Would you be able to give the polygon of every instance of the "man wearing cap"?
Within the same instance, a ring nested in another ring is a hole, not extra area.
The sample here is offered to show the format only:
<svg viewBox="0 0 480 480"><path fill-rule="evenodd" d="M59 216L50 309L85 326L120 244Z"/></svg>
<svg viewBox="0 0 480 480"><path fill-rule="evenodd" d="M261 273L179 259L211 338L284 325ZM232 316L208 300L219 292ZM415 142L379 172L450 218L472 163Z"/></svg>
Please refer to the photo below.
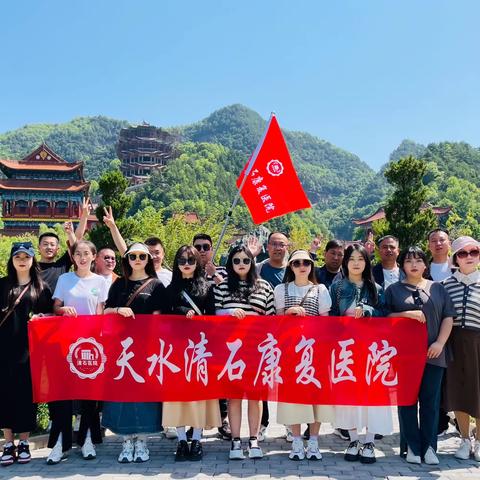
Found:
<svg viewBox="0 0 480 480"><path fill-rule="evenodd" d="M377 240L377 245L381 262L373 267L372 272L376 283L381 286L385 290L390 285L405 278L403 271L401 271L397 263L397 260L400 253L398 239L392 235L387 235Z"/></svg>

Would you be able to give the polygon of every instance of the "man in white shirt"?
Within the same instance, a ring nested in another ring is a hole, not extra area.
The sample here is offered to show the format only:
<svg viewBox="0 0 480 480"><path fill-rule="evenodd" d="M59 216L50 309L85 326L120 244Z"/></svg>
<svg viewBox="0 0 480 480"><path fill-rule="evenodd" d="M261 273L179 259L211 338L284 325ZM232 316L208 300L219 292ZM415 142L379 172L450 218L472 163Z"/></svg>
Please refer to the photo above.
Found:
<svg viewBox="0 0 480 480"><path fill-rule="evenodd" d="M449 256L450 242L448 230L442 228L438 228L431 231L428 235L428 247L432 256L432 260L430 264L430 274L432 281L440 282L452 275L452 268Z"/></svg>
<svg viewBox="0 0 480 480"><path fill-rule="evenodd" d="M377 240L377 245L381 262L373 267L372 272L376 283L380 285L384 290L390 285L403 279L404 275L397 264L397 260L400 252L398 239L392 235L387 235Z"/></svg>

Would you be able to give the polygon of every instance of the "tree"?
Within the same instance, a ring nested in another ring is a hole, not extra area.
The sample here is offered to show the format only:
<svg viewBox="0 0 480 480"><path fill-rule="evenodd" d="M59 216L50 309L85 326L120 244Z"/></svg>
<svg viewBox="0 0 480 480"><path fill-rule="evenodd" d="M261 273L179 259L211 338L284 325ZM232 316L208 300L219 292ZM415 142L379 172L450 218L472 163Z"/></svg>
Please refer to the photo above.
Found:
<svg viewBox="0 0 480 480"><path fill-rule="evenodd" d="M137 222L132 218L128 218L127 214L133 203L133 195L124 192L128 186L128 181L123 175L119 169L106 171L99 180L99 185L98 190L101 196L101 202L97 208L95 213L100 223L93 228L89 234L89 238L98 247L109 245L113 246L113 241L109 230L103 222L104 210L105 207L111 207L117 225L124 239L129 240L134 238L138 230Z"/></svg>
<svg viewBox="0 0 480 480"><path fill-rule="evenodd" d="M428 190L424 183L424 177L428 168L427 163L412 156L408 156L390 164L385 173L386 180L395 188L386 203L385 209L386 217L389 227L389 233L397 237L402 248L409 246L423 243L428 232L438 224L437 219L431 208L422 209L422 205L427 201Z"/></svg>

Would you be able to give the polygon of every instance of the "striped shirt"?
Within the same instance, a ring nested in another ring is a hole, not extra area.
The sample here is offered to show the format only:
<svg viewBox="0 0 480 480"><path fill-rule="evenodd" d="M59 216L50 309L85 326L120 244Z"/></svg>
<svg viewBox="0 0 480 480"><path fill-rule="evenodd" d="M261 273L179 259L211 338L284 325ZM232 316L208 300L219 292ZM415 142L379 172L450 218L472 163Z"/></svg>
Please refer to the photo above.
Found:
<svg viewBox="0 0 480 480"><path fill-rule="evenodd" d="M458 271L442 282L450 297L454 305L457 315L453 322L453 326L470 329L480 329L480 272L477 271L469 275L465 275Z"/></svg>
<svg viewBox="0 0 480 480"><path fill-rule="evenodd" d="M231 310L239 308L244 310L247 314L260 315L274 315L275 313L273 291L269 283L262 279L257 279L257 289L249 297L247 301L232 296L229 290L227 280L214 287L215 303L216 310ZM244 282L240 282L240 287L247 284Z"/></svg>

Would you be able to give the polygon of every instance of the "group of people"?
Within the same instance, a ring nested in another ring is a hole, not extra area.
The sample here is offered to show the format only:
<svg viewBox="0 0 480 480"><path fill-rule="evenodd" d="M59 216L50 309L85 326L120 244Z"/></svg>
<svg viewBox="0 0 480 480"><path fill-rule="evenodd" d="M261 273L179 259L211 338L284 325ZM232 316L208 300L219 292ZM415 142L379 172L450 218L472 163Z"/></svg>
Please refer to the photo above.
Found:
<svg viewBox="0 0 480 480"><path fill-rule="evenodd" d="M0 425L6 438L0 462L3 466L30 461L29 434L36 427L36 406L33 402L29 362L27 324L32 315L52 314L70 316L114 313L134 320L135 314L172 314L189 318L199 315L232 315L240 321L247 315L288 315L300 322L302 316L407 317L426 324L428 335L427 358L416 405L398 407L402 456L410 463L438 464L437 435L447 412L455 412L462 441L455 456L466 460L471 455L480 462L480 376L480 282L479 261L480 243L470 237L461 237L450 243L447 230L437 229L429 233L428 242L432 260L417 246L406 247L400 255L398 240L390 234L376 241L380 261L373 267L370 253L359 243L346 245L334 239L326 244L323 267L315 267L320 241L314 240L309 250L289 251L289 239L284 233L274 232L268 236L266 261L255 262L263 246L254 240L231 249L225 267L214 265L211 236L203 233L194 236L191 245L183 245L176 253L170 271L163 264L165 250L161 240L154 237L127 246L116 225L111 210L105 210L104 222L109 228L121 259L122 277L115 275L116 251L109 247L98 248L84 238L84 222L75 230L67 224L69 250L58 259L59 239L55 233L44 233L39 238L40 262L36 261L34 246L28 242L13 243L6 276L0 280L0 358L5 388L0 395ZM100 402L80 400L76 402L59 401L48 404L51 421L47 464L58 464L72 445L72 416L78 414L80 421L77 441L85 459L96 458L95 446L102 441L101 425L124 437L118 462L144 462L149 460L147 435L164 430L166 436L178 438L175 461L199 460L203 457L202 429L217 427L220 438L231 441L229 459L263 458L262 444L269 422L268 402L248 400L249 440L245 450L240 435L242 398L183 402ZM375 440L392 433L392 409L388 406L338 406L294 404L278 402L277 421L287 427L287 439L292 442L290 460L320 460L319 433L321 422L331 423L341 437L349 441L345 454L346 461L375 462ZM477 439L472 443L470 432L470 416L477 421ZM301 424L308 424L302 435Z"/></svg>

